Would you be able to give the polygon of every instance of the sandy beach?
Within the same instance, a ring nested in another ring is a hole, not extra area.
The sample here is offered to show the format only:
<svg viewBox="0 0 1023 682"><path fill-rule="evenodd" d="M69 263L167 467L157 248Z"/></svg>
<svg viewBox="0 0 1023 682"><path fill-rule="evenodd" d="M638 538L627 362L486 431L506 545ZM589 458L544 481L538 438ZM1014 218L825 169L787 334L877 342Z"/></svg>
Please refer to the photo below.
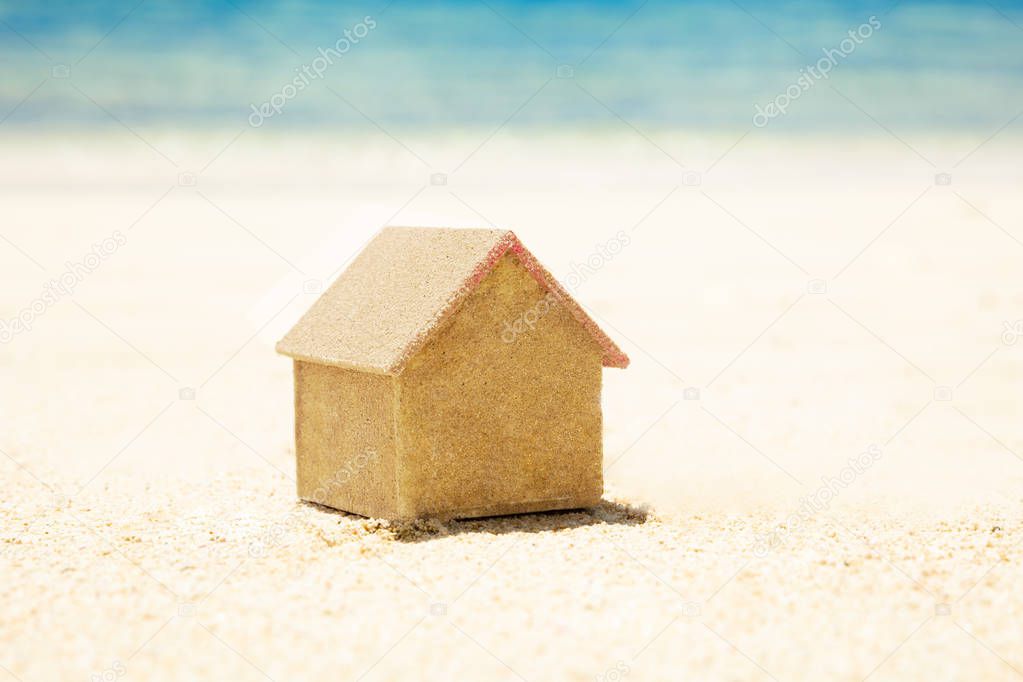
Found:
<svg viewBox="0 0 1023 682"><path fill-rule="evenodd" d="M1023 426L1020 416L1023 236L1022 141L1009 129L988 142L985 135L768 136L757 129L705 135L675 130L574 132L506 130L427 136L365 136L282 135L241 128L191 134L147 129L144 143L121 128L86 135L6 131L3 138L0 318L3 326L0 458L0 581L8 587L0 618L0 679L301 679L740 680L825 678L839 680L1011 680L1023 675L1023 631L1019 629ZM274 343L375 231L385 224L510 227L555 275L582 274L575 295L633 359L630 369L604 371L606 502L594 510L393 526L296 501L290 363L273 352ZM594 269L581 265L621 231L629 246Z"/></svg>

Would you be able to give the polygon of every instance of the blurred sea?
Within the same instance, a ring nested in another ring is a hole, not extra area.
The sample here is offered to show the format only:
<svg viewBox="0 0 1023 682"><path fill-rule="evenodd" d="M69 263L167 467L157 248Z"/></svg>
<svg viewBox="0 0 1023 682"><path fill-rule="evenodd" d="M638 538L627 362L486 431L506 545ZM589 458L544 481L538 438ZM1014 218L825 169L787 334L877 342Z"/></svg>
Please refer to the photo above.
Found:
<svg viewBox="0 0 1023 682"><path fill-rule="evenodd" d="M877 120L901 131L994 130L1023 107L1023 2L832 2L828 3L708 2L390 2L340 3L312 0L284 2L0 2L0 115L8 126L80 127L94 124L173 127L242 126L255 105L266 102L349 30L370 17L375 26L264 123L277 131L321 127L344 131L380 126L397 130L491 128L511 118L510 127L595 128L628 123L646 128L740 129L749 127L756 107L776 98L828 49L838 48L849 32L875 17L880 26L822 80L816 81L770 128L779 132L876 130Z"/></svg>

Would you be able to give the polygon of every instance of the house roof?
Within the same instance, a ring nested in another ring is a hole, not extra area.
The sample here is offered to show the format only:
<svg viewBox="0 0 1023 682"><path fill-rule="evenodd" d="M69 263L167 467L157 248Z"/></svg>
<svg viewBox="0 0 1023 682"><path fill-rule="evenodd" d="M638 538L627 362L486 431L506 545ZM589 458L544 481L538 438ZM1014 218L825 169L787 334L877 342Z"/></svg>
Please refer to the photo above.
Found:
<svg viewBox="0 0 1023 682"><path fill-rule="evenodd" d="M513 232L504 230L388 227L381 230L276 346L278 352L296 359L377 373L398 374L426 341L433 330L449 317L509 250L515 254L539 284L552 293L586 329L603 349L603 366L625 368L630 361L620 348L608 337L569 294L520 242Z"/></svg>

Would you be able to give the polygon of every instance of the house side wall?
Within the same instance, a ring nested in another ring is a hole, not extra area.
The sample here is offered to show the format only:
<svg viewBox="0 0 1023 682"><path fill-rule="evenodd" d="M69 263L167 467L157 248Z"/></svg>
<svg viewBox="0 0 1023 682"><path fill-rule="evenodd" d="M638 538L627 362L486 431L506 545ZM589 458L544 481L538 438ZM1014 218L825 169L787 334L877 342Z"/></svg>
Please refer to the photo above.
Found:
<svg viewBox="0 0 1023 682"><path fill-rule="evenodd" d="M598 502L602 493L602 421L600 399L603 350L569 312L555 302L512 254L507 254L399 375L398 425L401 464L399 471L402 516L474 516L587 506Z"/></svg>
<svg viewBox="0 0 1023 682"><path fill-rule="evenodd" d="M395 378L295 360L295 420L298 495L302 499L365 516L390 518L397 514L396 474L395 403Z"/></svg>

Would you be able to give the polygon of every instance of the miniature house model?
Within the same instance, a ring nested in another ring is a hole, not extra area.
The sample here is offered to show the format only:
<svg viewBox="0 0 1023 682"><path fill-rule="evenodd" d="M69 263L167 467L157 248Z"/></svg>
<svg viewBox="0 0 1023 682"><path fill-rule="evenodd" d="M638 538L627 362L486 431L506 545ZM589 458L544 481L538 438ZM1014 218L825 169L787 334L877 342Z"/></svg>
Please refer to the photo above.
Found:
<svg viewBox="0 0 1023 682"><path fill-rule="evenodd" d="M601 387L602 367L627 367L627 357L509 231L472 229L384 228L278 344L276 350L294 360L296 457L298 495L303 499L364 516L397 519L424 517L460 518L593 506L603 491Z"/></svg>

